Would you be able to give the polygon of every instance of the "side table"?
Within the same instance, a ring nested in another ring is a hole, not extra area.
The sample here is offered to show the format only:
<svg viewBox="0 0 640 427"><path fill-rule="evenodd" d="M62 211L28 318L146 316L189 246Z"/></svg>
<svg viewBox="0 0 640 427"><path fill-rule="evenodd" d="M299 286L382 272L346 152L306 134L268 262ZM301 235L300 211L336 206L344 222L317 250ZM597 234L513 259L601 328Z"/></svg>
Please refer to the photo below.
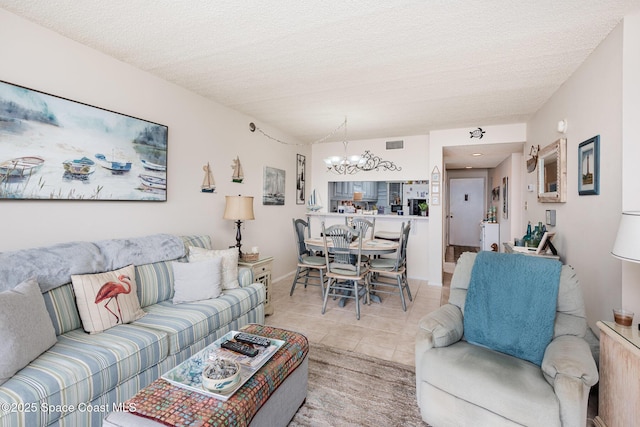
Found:
<svg viewBox="0 0 640 427"><path fill-rule="evenodd" d="M640 381L638 381L638 372L640 372L640 334L636 323L629 327L624 327L610 321L598 321L597 325L601 331L600 338L600 366L599 402L598 415L594 421L595 425L601 427L611 427L636 425L640 411Z"/></svg>
<svg viewBox="0 0 640 427"><path fill-rule="evenodd" d="M271 305L271 276L273 257L265 257L267 258L262 258L256 261L248 261L238 260L238 266L252 268L254 282L264 283L266 293L265 310L265 315L271 315L274 311Z"/></svg>

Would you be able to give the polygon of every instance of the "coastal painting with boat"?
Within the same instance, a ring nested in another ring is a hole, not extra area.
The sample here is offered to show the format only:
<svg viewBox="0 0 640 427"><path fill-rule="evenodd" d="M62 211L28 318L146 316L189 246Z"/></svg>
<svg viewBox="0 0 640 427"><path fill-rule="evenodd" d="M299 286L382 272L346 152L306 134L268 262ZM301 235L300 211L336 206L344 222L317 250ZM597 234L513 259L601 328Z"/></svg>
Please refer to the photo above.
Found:
<svg viewBox="0 0 640 427"><path fill-rule="evenodd" d="M264 170L263 195L263 205L285 205L285 170L269 167L265 167Z"/></svg>
<svg viewBox="0 0 640 427"><path fill-rule="evenodd" d="M167 145L168 130L166 126L51 95L23 87L0 81L0 199L115 200L134 200L166 201Z"/></svg>

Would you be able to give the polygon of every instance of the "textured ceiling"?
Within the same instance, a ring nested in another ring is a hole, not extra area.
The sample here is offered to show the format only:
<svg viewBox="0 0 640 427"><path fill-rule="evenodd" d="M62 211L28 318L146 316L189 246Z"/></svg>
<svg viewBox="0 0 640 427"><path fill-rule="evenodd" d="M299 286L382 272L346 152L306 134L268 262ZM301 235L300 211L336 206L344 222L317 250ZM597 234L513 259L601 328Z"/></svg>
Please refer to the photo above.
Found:
<svg viewBox="0 0 640 427"><path fill-rule="evenodd" d="M626 12L639 8L640 0L538 0L530 1L498 0L476 1L449 0L389 1L374 0L332 1L271 0L221 1L203 0L0 0L0 7L68 37L255 118L257 126L269 124L306 143L325 137L348 116L348 139L359 139L424 134L435 129L523 122L536 112L620 21Z"/></svg>

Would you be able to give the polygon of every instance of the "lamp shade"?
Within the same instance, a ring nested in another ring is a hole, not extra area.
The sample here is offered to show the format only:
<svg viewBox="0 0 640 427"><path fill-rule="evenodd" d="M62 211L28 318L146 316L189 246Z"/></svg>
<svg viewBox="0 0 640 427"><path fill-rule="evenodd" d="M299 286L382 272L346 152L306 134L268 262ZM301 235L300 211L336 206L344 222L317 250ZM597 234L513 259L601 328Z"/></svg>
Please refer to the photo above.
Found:
<svg viewBox="0 0 640 427"><path fill-rule="evenodd" d="M234 220L254 220L253 201L253 196L242 196L225 196L226 203L224 212L223 219Z"/></svg>
<svg viewBox="0 0 640 427"><path fill-rule="evenodd" d="M640 263L640 211L636 211L632 212L623 212L614 246L612 251L612 255L623 260Z"/></svg>

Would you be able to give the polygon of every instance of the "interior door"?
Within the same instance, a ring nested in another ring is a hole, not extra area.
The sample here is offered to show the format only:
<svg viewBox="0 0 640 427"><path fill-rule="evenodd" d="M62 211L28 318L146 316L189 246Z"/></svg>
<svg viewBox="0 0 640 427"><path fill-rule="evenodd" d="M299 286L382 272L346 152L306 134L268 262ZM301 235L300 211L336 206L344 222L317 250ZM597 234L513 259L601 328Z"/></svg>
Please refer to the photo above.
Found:
<svg viewBox="0 0 640 427"><path fill-rule="evenodd" d="M484 216L485 198L485 178L451 178L449 181L449 245L468 246L478 247L480 238L480 224Z"/></svg>

